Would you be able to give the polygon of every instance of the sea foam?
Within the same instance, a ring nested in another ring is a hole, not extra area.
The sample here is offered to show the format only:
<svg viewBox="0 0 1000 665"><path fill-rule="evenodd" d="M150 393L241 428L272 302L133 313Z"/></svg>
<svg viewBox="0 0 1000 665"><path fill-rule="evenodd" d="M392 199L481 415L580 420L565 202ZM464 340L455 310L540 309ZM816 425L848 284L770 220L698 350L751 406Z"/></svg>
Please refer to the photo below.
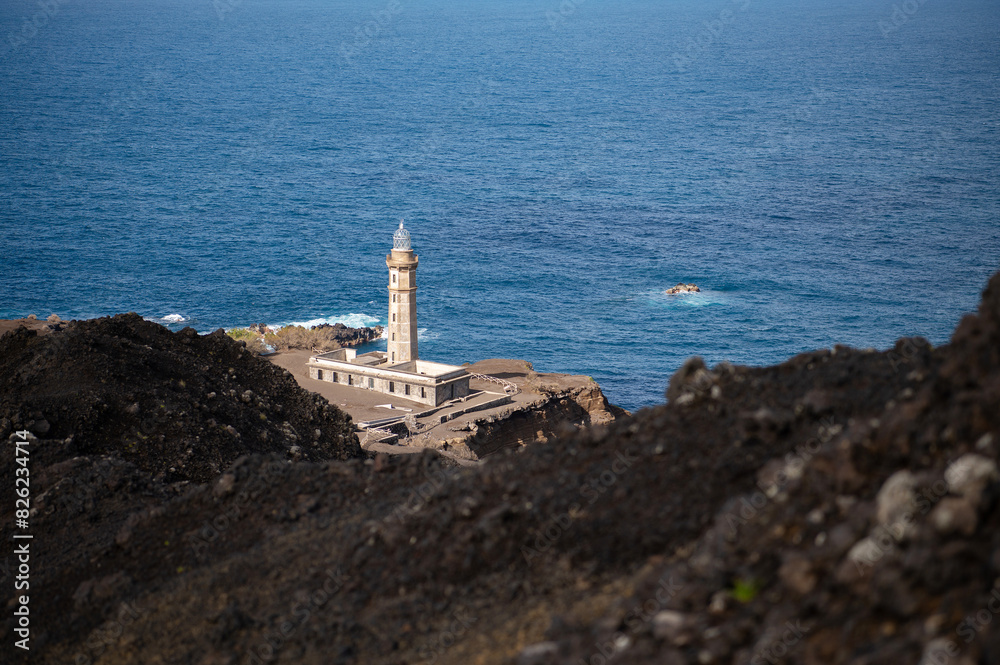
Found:
<svg viewBox="0 0 1000 665"><path fill-rule="evenodd" d="M162 317L156 317L144 316L143 319L147 321L158 323L165 326L187 322L190 320L180 314L169 314Z"/></svg>
<svg viewBox="0 0 1000 665"><path fill-rule="evenodd" d="M325 324L333 325L337 323L341 323L347 327L356 328L371 327L379 324L381 320L377 317L358 313L352 313L345 315L336 315L316 318L305 321L296 321L288 322L277 325L271 325L268 327L277 328L288 325L309 328L320 325Z"/></svg>

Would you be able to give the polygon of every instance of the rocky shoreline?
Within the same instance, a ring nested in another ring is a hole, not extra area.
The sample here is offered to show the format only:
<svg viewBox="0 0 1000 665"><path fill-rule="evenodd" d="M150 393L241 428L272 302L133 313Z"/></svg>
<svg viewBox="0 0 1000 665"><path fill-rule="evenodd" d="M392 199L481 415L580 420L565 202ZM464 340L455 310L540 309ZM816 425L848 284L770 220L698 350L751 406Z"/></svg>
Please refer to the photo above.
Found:
<svg viewBox="0 0 1000 665"><path fill-rule="evenodd" d="M255 354L262 355L275 351L300 349L318 352L324 352L346 347L353 347L379 339L385 330L382 326L355 328L348 327L341 323L316 325L309 328L297 326L270 327L262 323L231 330L227 333L235 339L246 343L248 350Z"/></svg>
<svg viewBox="0 0 1000 665"><path fill-rule="evenodd" d="M692 359L670 379L664 404L592 426L611 410L583 383L523 372L549 406L563 404L574 423L463 469L434 452L391 456L361 452L346 416L225 335L194 336L123 317L75 323L41 337L26 330L0 336L0 434L10 450L21 426L31 433L32 548L32 655L38 662L165 663L319 663L540 665L552 663L774 663L993 662L1000 653L1000 634L987 626L1000 569L1000 274L989 283L977 314L965 316L948 344L936 349L920 338L904 339L884 352L838 347L800 354L775 367L715 366ZM0 563L0 603L14 607L10 557ZM9 543L15 502L0 504L0 538ZM513 437L525 443L539 421L526 417ZM13 454L0 458L0 478L16 477ZM0 660L16 662L13 639L3 640ZM16 625L10 611L0 625L9 639Z"/></svg>

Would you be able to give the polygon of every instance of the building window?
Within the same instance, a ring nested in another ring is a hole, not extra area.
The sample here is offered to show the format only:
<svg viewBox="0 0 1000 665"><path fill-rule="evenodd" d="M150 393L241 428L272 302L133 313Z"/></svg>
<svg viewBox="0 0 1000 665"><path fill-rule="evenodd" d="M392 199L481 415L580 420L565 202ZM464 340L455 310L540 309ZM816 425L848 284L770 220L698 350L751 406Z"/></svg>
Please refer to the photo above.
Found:
<svg viewBox="0 0 1000 665"><path fill-rule="evenodd" d="M396 322L396 315L394 312L392 315L392 321L395 322Z"/></svg>
<svg viewBox="0 0 1000 665"><path fill-rule="evenodd" d="M333 372L332 375L332 382L338 382L338 376L337 372Z"/></svg>
<svg viewBox="0 0 1000 665"><path fill-rule="evenodd" d="M390 393L394 393L394 382L390 381L389 384L389 391Z"/></svg>
<svg viewBox="0 0 1000 665"><path fill-rule="evenodd" d="M395 333L392 333L391 337L392 341L395 341L396 337L395 339Z"/></svg>
<svg viewBox="0 0 1000 665"><path fill-rule="evenodd" d="M348 377L347 384L350 385L348 386L353 385L353 377L352 375L348 375Z"/></svg>
<svg viewBox="0 0 1000 665"><path fill-rule="evenodd" d="M369 389L374 389L374 380L373 378L369 378L368 381L368 385Z"/></svg>
<svg viewBox="0 0 1000 665"><path fill-rule="evenodd" d="M426 396L425 392L425 388L422 386L420 389L420 394L421 398L425 398Z"/></svg>
<svg viewBox="0 0 1000 665"><path fill-rule="evenodd" d="M395 355L394 351L391 355L391 361L394 362L395 360Z"/></svg>
<svg viewBox="0 0 1000 665"><path fill-rule="evenodd" d="M410 387L407 383L404 387L404 391L406 396L410 395Z"/></svg>
<svg viewBox="0 0 1000 665"><path fill-rule="evenodd" d="M393 283L396 283L397 281L396 273L393 273L392 275L392 279Z"/></svg>
<svg viewBox="0 0 1000 665"><path fill-rule="evenodd" d="M322 381L323 379L323 370L317 370L317 379Z"/></svg>

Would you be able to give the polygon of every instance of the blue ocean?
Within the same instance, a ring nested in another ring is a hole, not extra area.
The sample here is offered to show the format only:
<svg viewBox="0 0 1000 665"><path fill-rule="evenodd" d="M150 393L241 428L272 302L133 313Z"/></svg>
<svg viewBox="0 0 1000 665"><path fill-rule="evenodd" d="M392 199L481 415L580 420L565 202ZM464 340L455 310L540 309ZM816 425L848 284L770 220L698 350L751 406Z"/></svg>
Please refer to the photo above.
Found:
<svg viewBox="0 0 1000 665"><path fill-rule="evenodd" d="M614 402L630 410L661 402L668 378L689 356L758 366L836 343L885 349L901 336L919 335L943 344L963 314L974 310L988 276L1000 267L1000 4L994 0L350 0L0 0L0 319L55 313L67 320L134 311L179 330L306 322L385 323L387 308L386 254L399 219L405 219L418 257L420 357L454 363L494 357L524 358L538 370L591 375ZM702 293L669 297L662 292L680 281L699 284Z"/></svg>

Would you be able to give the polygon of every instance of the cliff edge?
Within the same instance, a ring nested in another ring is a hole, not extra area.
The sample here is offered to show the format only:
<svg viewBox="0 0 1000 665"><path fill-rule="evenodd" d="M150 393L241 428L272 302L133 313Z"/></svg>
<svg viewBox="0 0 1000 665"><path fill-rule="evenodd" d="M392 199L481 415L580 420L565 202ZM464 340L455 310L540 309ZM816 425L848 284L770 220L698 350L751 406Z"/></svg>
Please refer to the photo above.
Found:
<svg viewBox="0 0 1000 665"><path fill-rule="evenodd" d="M421 437L417 436L414 443L442 449L468 459L482 459L505 449L515 449L526 445L548 443L563 435L586 428L607 426L618 418L628 415L626 411L610 403L595 381L587 376L535 372L531 364L523 360L487 359L465 367L470 373L493 377L518 387L510 403L491 409L470 412L444 423L438 437L428 444L421 444ZM498 390L497 386L480 380L473 382L473 386L485 390Z"/></svg>

